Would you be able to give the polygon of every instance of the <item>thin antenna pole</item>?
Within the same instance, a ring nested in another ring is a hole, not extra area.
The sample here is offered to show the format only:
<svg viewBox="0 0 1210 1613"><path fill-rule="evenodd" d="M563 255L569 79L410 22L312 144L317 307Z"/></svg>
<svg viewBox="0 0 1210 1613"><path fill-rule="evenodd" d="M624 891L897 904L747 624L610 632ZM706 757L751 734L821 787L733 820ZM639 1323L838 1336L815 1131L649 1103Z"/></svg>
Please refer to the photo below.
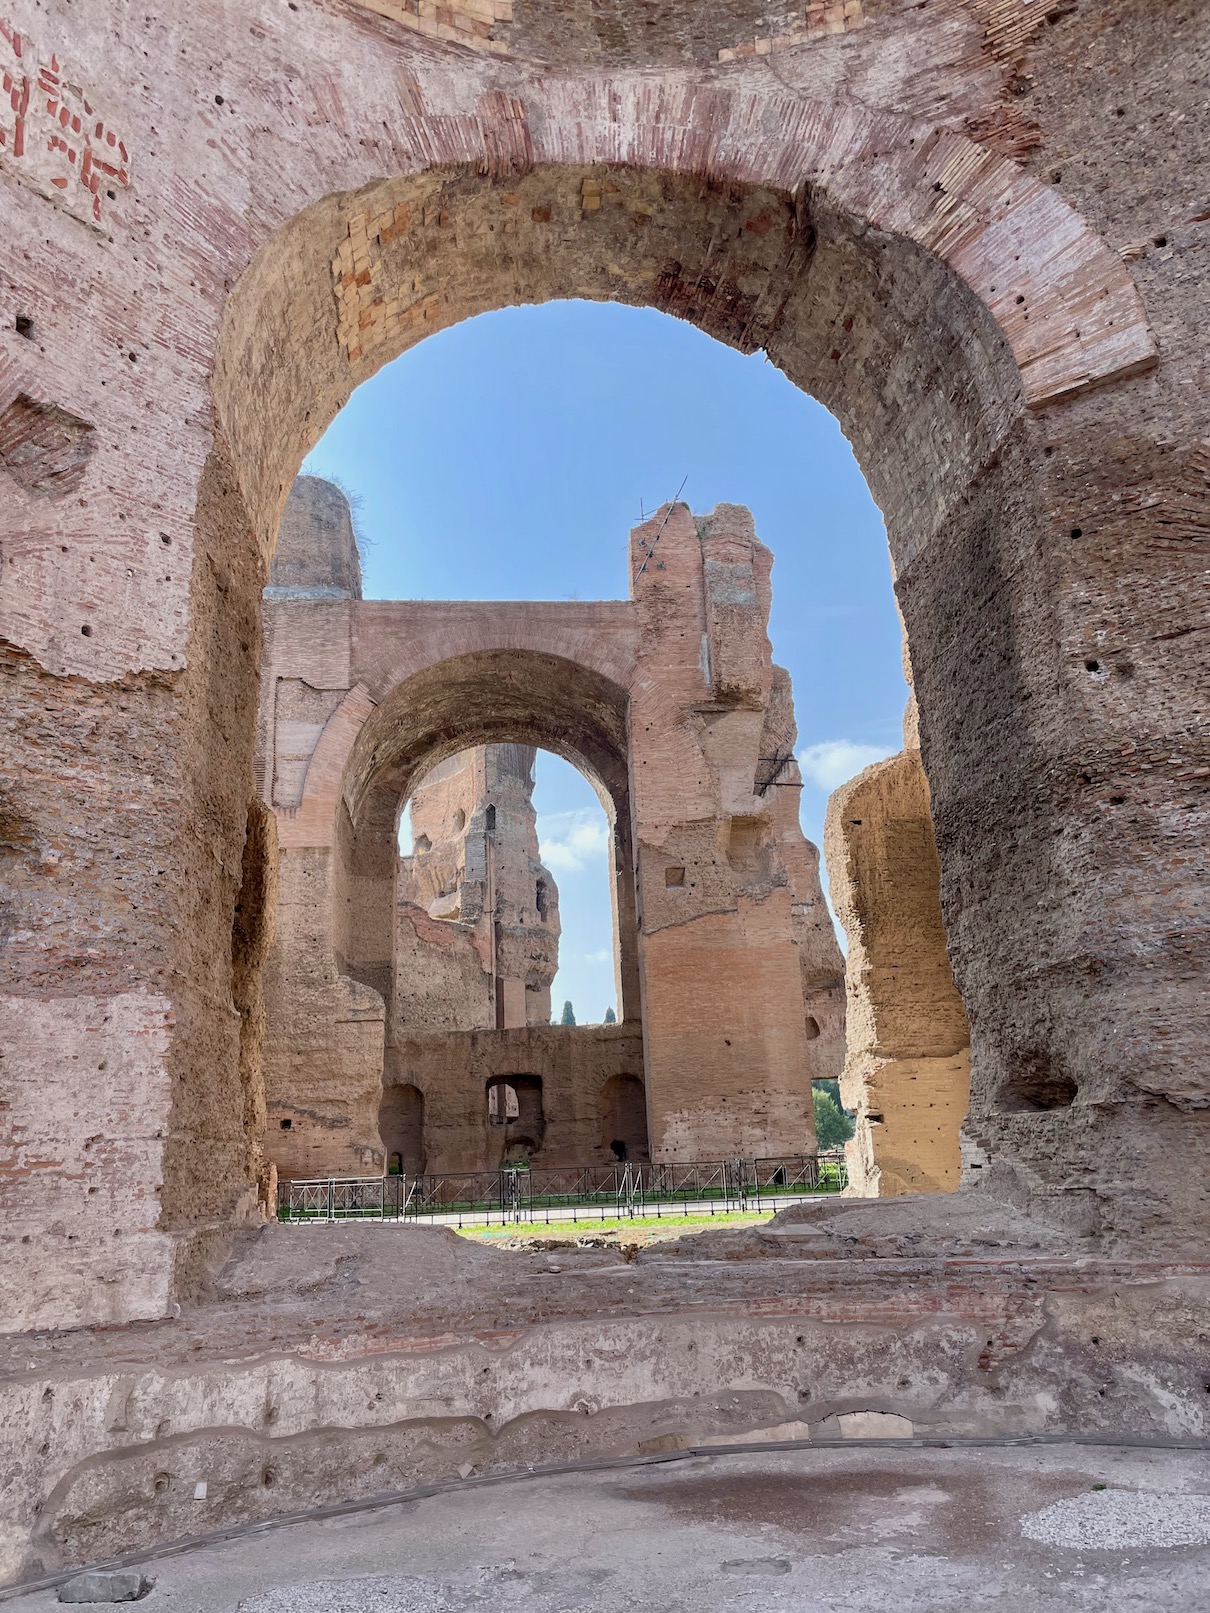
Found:
<svg viewBox="0 0 1210 1613"><path fill-rule="evenodd" d="M676 507L687 480L687 473L682 481L656 534L646 554L643 562L636 573L636 578L643 574L674 508Z"/></svg>

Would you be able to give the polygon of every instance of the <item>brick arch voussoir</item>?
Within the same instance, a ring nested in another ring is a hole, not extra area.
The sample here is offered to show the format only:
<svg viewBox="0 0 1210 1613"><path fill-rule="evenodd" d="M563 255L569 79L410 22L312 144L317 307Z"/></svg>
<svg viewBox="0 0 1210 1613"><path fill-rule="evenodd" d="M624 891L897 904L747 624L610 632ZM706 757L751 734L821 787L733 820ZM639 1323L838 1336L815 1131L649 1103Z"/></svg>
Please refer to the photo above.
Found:
<svg viewBox="0 0 1210 1613"><path fill-rule="evenodd" d="M1158 353L1138 290L1123 262L1060 195L1013 162L961 134L898 117L809 102L793 96L767 97L716 89L704 95L689 77L673 83L637 77L604 81L566 81L549 87L531 142L534 162L575 165L603 163L653 168L797 192L818 185L836 207L878 229L906 237L945 263L988 309L1010 345L1029 405L1038 406L1153 364Z"/></svg>

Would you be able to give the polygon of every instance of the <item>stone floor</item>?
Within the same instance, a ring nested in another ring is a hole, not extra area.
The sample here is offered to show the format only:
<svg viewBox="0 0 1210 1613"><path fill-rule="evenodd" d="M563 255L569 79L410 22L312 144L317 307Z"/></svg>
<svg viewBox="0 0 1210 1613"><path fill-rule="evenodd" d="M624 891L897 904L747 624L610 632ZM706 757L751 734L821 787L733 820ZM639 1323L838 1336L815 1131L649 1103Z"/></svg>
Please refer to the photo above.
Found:
<svg viewBox="0 0 1210 1613"><path fill-rule="evenodd" d="M341 1517L256 1531L144 1563L153 1587L142 1606L188 1613L500 1613L610 1613L637 1610L826 1613L967 1613L990 1607L1001 1613L1192 1613L1210 1603L1210 1462L1205 1451L1058 1444L1028 1447L806 1449L690 1457L574 1474L498 1481ZM6 1605L16 1613L57 1607L54 1589L18 1595Z"/></svg>

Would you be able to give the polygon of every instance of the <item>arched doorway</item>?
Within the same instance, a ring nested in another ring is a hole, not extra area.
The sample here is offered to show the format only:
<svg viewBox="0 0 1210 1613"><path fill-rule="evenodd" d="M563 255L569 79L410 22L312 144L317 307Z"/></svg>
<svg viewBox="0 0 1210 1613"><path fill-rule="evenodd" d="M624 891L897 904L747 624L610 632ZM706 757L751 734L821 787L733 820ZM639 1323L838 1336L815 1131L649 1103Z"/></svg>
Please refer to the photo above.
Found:
<svg viewBox="0 0 1210 1613"><path fill-rule="evenodd" d="M604 1083L598 1101L600 1146L621 1163L642 1163L649 1159L646 1100L643 1083L638 1077L631 1074L613 1075Z"/></svg>
<svg viewBox="0 0 1210 1613"><path fill-rule="evenodd" d="M1046 836L1026 830L1039 804L1036 717L1054 693L1053 655L1020 649L1059 641L1046 625L1046 587L1026 604L1013 578L1036 573L1035 439L1029 409L1112 374L1117 365L1146 363L1152 348L1132 288L1090 235L1077 246L1128 338L1075 327L1062 283L1032 267L987 269L905 213L877 213L883 234L867 233L858 168L830 170L827 186L796 195L779 180L771 148L719 187L638 164L614 168L607 188L581 166L534 162L503 197L488 181L464 171L385 182L380 194L334 199L295 219L274 242L273 264L294 263L288 302L268 258L250 268L231 304L215 392L232 463L214 471L239 483L251 524L266 546L298 458L353 383L432 327L520 297L607 296L683 312L721 339L764 348L791 378L834 409L853 441L886 520L914 666L955 973L971 1014L975 1068L970 1127L1005 1182L1027 1195L1039 1185L1034 1162L1053 1158L1054 1140L1001 1121L995 1100L1021 1047L1022 1026L1045 1023L1059 1062L1082 1063L1083 1017L1036 961L1059 944L1041 912L1018 897L1024 884L1051 879ZM566 211L584 215L583 196L604 196L590 254L535 227ZM1000 819L1033 846L1029 868L987 858L988 794ZM314 304L314 330L324 330L333 285L339 310L337 347L268 334L309 327L299 307ZM517 208L505 273L496 254L489 216L500 205ZM742 241L743 290L710 245L719 239ZM1005 169L1004 205L1026 217L1036 198ZM978 762L972 771L970 679L977 669L981 706ZM971 240L993 228L984 204L972 194L967 217ZM360 286L343 264L360 253L374 265ZM676 244L676 274L663 273L658 240ZM602 281L598 266L609 253L621 272ZM269 443L260 428L267 417L284 425ZM631 219L648 219L638 254ZM1046 977L1047 1004L1026 1003ZM442 268L445 249L457 250L457 272ZM392 292L406 264L412 292ZM954 576L983 580L954 594ZM972 788L983 803L978 815L966 810ZM1081 1151L1076 1130L1065 1131L1065 1145ZM959 901L957 892L975 888L979 902ZM1012 308L1029 307L1028 333Z"/></svg>
<svg viewBox="0 0 1210 1613"><path fill-rule="evenodd" d="M256 986L230 945L249 815L259 591L277 514L307 442L379 356L466 309L563 293L625 297L688 313L722 338L760 344L802 385L835 402L887 511L924 716L923 749L938 824L946 923L973 1025L975 1161L1018 1199L1081 1203L1127 1237L1167 1236L1195 1215L1205 1066L1197 1040L1200 868L1187 851L1198 769L1183 768L1187 715L1172 693L1200 686L1200 637L1188 618L1190 491L1204 486L1203 428L1189 409L1200 331L1186 316L1189 283L1168 232L1153 236L1144 171L1161 120L1098 117L1080 47L1096 22L1011 5L986 27L981 6L866 7L870 24L839 39L741 40L718 25L728 7L660 8L660 17L549 33L551 60L535 67L533 33L501 26L505 65L344 5L291 12L224 57L222 95L190 91L210 14L181 12L179 47L146 60L127 30L81 31L67 16L34 18L39 60L74 58L112 84L145 152L108 190L82 188L83 164L30 139L4 196L15 264L60 260L50 280L21 269L7 418L52 428L8 483L0 631L12 646L3 854L16 923L6 953L14 1045L6 1057L12 1132L46 1161L44 1198L16 1204L31 1230L9 1289L45 1323L164 1314L217 1233L256 1211ZM132 1070L141 1103L137 1160L101 1172L107 1215L62 1218L96 1131L122 1137ZM1150 95L1189 93L1187 35L1131 31ZM375 342L354 360L331 272L359 219L355 329ZM95 1116L47 1095L75 1091L76 1035L95 1058ZM154 105L176 108L178 137L147 147L140 84ZM1070 1105L1019 1108L1019 1071L1074 1097ZM66 286L94 347L41 338L71 311ZM1170 333L1159 370L1134 278ZM29 1304L51 1248L71 1280ZM396 245L410 257L412 302L379 249ZM760 275L759 242L785 250L785 274ZM415 209L383 186L433 182ZM64 778L88 782L90 814L76 812ZM68 485L34 487L39 463ZM469 218L458 185L484 208Z"/></svg>
<svg viewBox="0 0 1210 1613"><path fill-rule="evenodd" d="M411 1083L385 1086L377 1120L385 1157L385 1167L388 1174L419 1175L426 1169L426 1154L424 1136L424 1094Z"/></svg>

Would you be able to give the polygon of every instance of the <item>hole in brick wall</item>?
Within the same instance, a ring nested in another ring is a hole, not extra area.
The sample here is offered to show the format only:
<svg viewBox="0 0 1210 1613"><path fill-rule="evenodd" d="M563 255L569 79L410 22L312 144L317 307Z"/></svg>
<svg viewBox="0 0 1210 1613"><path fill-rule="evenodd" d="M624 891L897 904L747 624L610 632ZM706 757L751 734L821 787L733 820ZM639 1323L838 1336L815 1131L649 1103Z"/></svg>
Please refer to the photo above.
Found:
<svg viewBox="0 0 1210 1613"><path fill-rule="evenodd" d="M1019 1055L1017 1070L1001 1085L997 1097L1001 1111L1021 1113L1050 1111L1070 1107L1078 1092L1077 1084L1067 1071L1057 1066L1045 1052L1037 1051Z"/></svg>
<svg viewBox="0 0 1210 1613"><path fill-rule="evenodd" d="M280 1121L280 1129L283 1131L290 1131L292 1128L292 1118L285 1118Z"/></svg>
<svg viewBox="0 0 1210 1613"><path fill-rule="evenodd" d="M0 464L26 491L37 497L56 497L77 490L95 446L95 429L86 421L53 404L40 403L22 392L0 414Z"/></svg>
<svg viewBox="0 0 1210 1613"><path fill-rule="evenodd" d="M91 637L93 632L91 625L87 624L83 624L80 629L82 636Z"/></svg>
<svg viewBox="0 0 1210 1613"><path fill-rule="evenodd" d="M1090 673L1096 674L1102 670L1100 661L1091 658L1084 661L1085 669Z"/></svg>
<svg viewBox="0 0 1210 1613"><path fill-rule="evenodd" d="M16 314L15 328L17 335L33 341L35 335L34 323L31 317L23 314Z"/></svg>
<svg viewBox="0 0 1210 1613"><path fill-rule="evenodd" d="M682 866L670 866L665 869L665 881L667 887L684 887L686 880L686 869Z"/></svg>
<svg viewBox="0 0 1210 1613"><path fill-rule="evenodd" d="M812 1016L807 1015L805 1023L806 1033L808 1040L817 1039L820 1035L820 1027L816 1019Z"/></svg>
<svg viewBox="0 0 1210 1613"><path fill-rule="evenodd" d="M501 1083L488 1086L487 1097L487 1108L489 1123L495 1125L505 1125L510 1120L519 1118L519 1102L516 1091L510 1084Z"/></svg>

